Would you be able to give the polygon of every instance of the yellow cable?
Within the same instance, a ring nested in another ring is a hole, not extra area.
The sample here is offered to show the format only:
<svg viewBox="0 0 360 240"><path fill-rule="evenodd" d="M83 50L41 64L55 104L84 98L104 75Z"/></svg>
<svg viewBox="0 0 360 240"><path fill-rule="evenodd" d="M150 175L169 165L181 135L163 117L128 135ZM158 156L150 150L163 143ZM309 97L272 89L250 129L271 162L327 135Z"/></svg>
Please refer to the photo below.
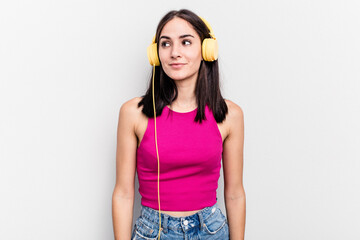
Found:
<svg viewBox="0 0 360 240"><path fill-rule="evenodd" d="M157 155L158 167L158 179L157 183L158 191L158 196L159 214L159 230L158 239L160 240L161 224L161 218L160 201L159 184L159 180L160 166L158 150L157 139L156 121L156 110L154 92L154 83L155 67L155 63L153 66L152 87L152 94L153 100L154 118L155 138L156 151Z"/></svg>

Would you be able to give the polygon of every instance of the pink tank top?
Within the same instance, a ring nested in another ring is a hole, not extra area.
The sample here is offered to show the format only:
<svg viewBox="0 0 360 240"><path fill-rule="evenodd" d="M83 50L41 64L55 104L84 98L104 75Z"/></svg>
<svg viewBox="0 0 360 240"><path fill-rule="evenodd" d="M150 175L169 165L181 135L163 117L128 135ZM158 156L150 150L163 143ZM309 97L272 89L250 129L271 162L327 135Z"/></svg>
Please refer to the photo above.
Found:
<svg viewBox="0 0 360 240"><path fill-rule="evenodd" d="M193 122L197 112L197 109L190 112L182 113L174 111L165 106L160 116L157 116L156 122L157 126L157 137L160 166L160 209L166 211L189 211L202 209L213 205L217 202L216 193L220 172L223 147L222 142L222 138L215 119L210 109L206 105L205 112L206 119L200 123ZM154 119L149 117L147 128L140 144L137 150L137 172L139 183L139 192L142 197L141 202L142 205L158 210L157 178L158 176L157 159L154 132Z"/></svg>

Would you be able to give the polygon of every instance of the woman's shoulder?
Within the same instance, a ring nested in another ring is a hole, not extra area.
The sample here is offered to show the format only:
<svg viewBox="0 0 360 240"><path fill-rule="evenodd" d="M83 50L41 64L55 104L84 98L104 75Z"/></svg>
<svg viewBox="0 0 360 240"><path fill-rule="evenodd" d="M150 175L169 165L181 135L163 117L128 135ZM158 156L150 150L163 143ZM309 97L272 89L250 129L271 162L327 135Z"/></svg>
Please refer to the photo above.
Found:
<svg viewBox="0 0 360 240"><path fill-rule="evenodd" d="M239 128L239 126L243 126L244 124L244 114L242 108L237 104L230 100L226 99L225 100L226 104L228 108L228 112L225 119L224 124L226 127L229 133Z"/></svg>
<svg viewBox="0 0 360 240"><path fill-rule="evenodd" d="M135 97L133 98L128 100L121 105L121 109L124 109L128 111L133 111L138 109L142 109L139 107L138 108L138 104L142 99L142 97Z"/></svg>
<svg viewBox="0 0 360 240"><path fill-rule="evenodd" d="M135 97L129 100L128 100L121 105L119 114L125 118L136 120L142 113L142 106L140 107L138 107L138 103L142 100L142 97Z"/></svg>
<svg viewBox="0 0 360 240"><path fill-rule="evenodd" d="M239 105L228 99L224 99L228 108L228 115L232 117L241 117L243 115L243 111L241 107Z"/></svg>
<svg viewBox="0 0 360 240"><path fill-rule="evenodd" d="M244 131L244 122L243 111L241 107L237 104L230 100L226 99L224 99L226 103L228 108L228 112L225 119L224 123L224 127L226 130L226 135L225 140L226 138L228 143L228 139L239 139L243 135ZM231 137L229 138L229 136L233 136Z"/></svg>

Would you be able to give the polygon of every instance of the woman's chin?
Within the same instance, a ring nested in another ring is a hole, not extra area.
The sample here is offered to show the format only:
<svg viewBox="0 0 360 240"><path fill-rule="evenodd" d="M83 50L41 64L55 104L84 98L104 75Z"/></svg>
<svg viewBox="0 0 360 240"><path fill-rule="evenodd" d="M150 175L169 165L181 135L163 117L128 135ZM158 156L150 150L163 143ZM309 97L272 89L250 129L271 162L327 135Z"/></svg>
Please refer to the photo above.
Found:
<svg viewBox="0 0 360 240"><path fill-rule="evenodd" d="M169 77L175 81L181 81L189 79L191 79L195 76L180 75L171 75L169 76L168 74Z"/></svg>

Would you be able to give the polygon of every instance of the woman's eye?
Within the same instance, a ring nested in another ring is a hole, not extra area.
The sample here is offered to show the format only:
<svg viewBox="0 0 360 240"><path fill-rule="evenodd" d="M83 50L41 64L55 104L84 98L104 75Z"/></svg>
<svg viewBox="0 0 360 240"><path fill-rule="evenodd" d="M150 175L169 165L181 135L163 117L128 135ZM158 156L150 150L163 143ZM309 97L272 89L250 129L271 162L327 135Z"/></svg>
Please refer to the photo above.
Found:
<svg viewBox="0 0 360 240"><path fill-rule="evenodd" d="M183 43L185 45L190 45L191 43L192 42L188 40L184 40Z"/></svg>
<svg viewBox="0 0 360 240"><path fill-rule="evenodd" d="M163 41L161 44L162 47L166 47L170 45L170 43L168 42Z"/></svg>

